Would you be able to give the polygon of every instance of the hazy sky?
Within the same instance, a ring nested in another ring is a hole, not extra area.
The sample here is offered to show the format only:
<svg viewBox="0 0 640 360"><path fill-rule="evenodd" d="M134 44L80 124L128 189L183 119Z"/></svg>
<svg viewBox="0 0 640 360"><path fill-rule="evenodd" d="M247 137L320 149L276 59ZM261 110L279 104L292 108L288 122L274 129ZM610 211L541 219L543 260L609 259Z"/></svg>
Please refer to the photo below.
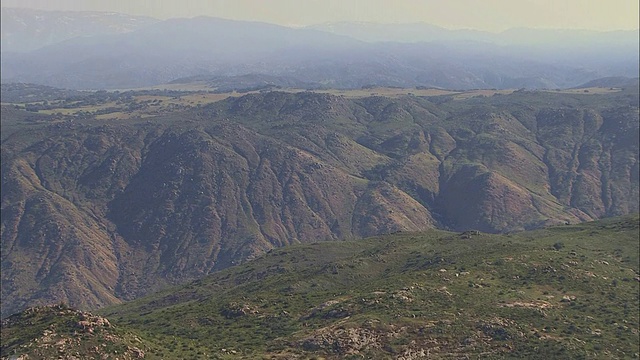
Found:
<svg viewBox="0 0 640 360"><path fill-rule="evenodd" d="M639 29L639 0L633 0L183 0L179 1L165 0L2 0L2 7L26 7L50 10L111 11L164 18L179 17L191 17L203 15L242 20L253 20L288 25L304 25L340 21L365 21L390 23L425 22L448 28L469 28L492 31L498 31L515 27L596 29L596 30Z"/></svg>

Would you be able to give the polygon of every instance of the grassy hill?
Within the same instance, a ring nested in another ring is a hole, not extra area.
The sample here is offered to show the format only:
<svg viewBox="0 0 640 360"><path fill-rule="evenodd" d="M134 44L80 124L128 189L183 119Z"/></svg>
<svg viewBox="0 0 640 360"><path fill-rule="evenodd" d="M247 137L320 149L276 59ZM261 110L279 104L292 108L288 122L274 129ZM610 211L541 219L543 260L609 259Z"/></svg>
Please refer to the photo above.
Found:
<svg viewBox="0 0 640 360"><path fill-rule="evenodd" d="M253 359L314 358L318 359L367 358L417 359L426 356L445 359L466 357L501 358L631 358L638 355L639 335L638 296L640 288L639 249L639 216L635 215L576 225L558 226L540 230L500 235L473 232L455 233L436 230L417 233L401 233L356 241L324 242L277 249L247 264L227 269L182 287L169 289L138 300L98 311L121 333L137 337L146 358L183 359ZM34 320L26 330L10 318L3 325L3 358L14 352L35 351L33 347L18 347L18 341L7 342L7 338L42 332L48 323Z"/></svg>

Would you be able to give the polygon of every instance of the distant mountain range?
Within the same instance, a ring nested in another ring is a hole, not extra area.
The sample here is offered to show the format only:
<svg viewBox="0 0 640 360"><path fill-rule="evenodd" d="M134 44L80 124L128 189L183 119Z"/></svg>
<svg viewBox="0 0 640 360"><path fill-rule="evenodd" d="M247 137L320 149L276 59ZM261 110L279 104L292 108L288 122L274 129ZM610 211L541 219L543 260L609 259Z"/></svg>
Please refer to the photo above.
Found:
<svg viewBox="0 0 640 360"><path fill-rule="evenodd" d="M101 35L126 33L160 21L149 17L137 16L108 12L84 12L52 11L18 8L6 8L2 7L0 25L1 33L1 45L2 53L17 52L27 52L75 38Z"/></svg>
<svg viewBox="0 0 640 360"><path fill-rule="evenodd" d="M515 28L496 33L467 29L452 30L425 23L393 24L387 24L364 22L339 22L314 25L305 28L318 30L349 37L367 42L454 42L458 41L467 42L471 41L489 43L500 45L543 46L574 46L597 44L629 44L638 38L638 30L604 31L561 29L545 29Z"/></svg>
<svg viewBox="0 0 640 360"><path fill-rule="evenodd" d="M285 78L292 84L307 84L311 87L356 88L369 85L400 86L404 87L423 86L454 89L489 88L568 88L599 78L610 76L638 77L638 31L627 31L602 33L583 31L515 29L498 34L467 30L448 30L425 24L391 25L352 23L329 24L297 29L263 23L206 18L158 20L105 13L46 13L3 8L2 47L2 82L26 82L75 89L129 88L158 85L187 77L234 77L240 81L247 74ZM226 83L226 87L239 88L238 84ZM100 25L87 27L87 21Z"/></svg>
<svg viewBox="0 0 640 360"><path fill-rule="evenodd" d="M638 88L640 85L640 78L613 77L602 78L593 80L581 85L575 88L587 88L591 87L612 88Z"/></svg>

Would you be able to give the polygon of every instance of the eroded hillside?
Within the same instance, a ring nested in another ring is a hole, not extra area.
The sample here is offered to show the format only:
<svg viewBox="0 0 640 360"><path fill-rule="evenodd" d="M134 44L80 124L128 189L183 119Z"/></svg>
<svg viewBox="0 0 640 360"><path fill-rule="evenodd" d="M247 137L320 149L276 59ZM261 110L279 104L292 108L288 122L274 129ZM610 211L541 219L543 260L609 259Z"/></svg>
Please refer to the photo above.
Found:
<svg viewBox="0 0 640 360"><path fill-rule="evenodd" d="M251 95L153 117L100 121L90 116L72 121L59 116L38 116L3 106L2 121L2 316L28 306L65 301L82 308L94 308L136 297L167 285L188 281L252 258L275 247L310 241L356 238L379 234L435 228L505 232L638 212L638 94L626 92L602 95L559 94L519 92L509 95L453 101L448 97L421 97L348 99L324 94L271 92Z"/></svg>

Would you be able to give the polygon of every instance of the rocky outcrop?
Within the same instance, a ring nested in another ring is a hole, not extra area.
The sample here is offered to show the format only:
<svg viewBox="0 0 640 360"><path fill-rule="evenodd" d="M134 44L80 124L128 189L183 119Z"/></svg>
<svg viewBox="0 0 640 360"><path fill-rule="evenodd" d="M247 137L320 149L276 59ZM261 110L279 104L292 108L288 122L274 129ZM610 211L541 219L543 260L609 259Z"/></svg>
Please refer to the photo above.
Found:
<svg viewBox="0 0 640 360"><path fill-rule="evenodd" d="M64 305L54 305L50 306L29 308L23 312L2 320L2 359L48 359L52 358L68 360L118 358L128 360L145 358L144 343L136 336L124 334L115 330L114 326L106 318L89 313L72 309Z"/></svg>

